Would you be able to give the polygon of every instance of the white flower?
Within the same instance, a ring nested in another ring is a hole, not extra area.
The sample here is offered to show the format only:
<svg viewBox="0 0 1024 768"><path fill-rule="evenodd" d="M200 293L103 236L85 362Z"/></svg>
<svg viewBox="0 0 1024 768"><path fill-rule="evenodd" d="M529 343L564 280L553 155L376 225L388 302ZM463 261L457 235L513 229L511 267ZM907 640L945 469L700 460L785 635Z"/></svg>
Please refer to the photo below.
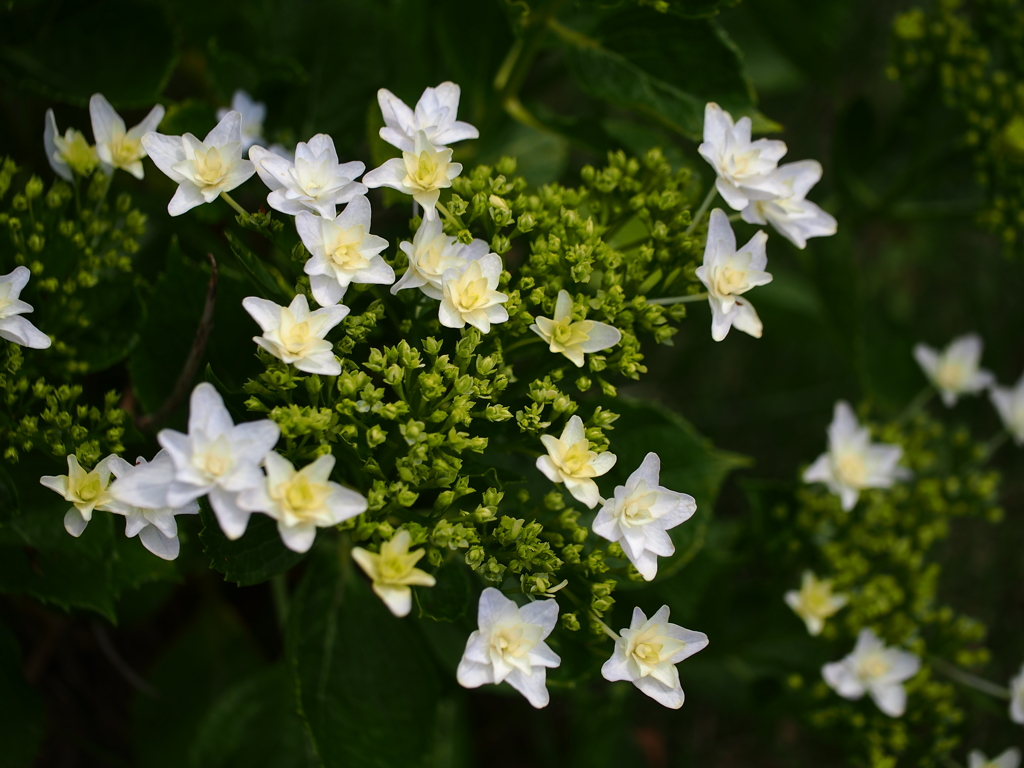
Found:
<svg viewBox="0 0 1024 768"><path fill-rule="evenodd" d="M508 296L496 290L503 268L501 258L491 252L475 260L471 260L463 270L449 269L442 275L442 299L439 308L439 320L442 325L451 328L464 328L467 323L484 333L489 333L491 324L508 321L508 311L501 305L508 301Z"/></svg>
<svg viewBox="0 0 1024 768"><path fill-rule="evenodd" d="M85 176L91 173L98 162L98 158L95 147L91 146L81 132L69 127L63 137L59 134L52 108L48 109L45 116L44 139L44 147L50 167L60 176L69 182L73 180L73 172Z"/></svg>
<svg viewBox="0 0 1024 768"><path fill-rule="evenodd" d="M443 82L435 88L427 87L413 110L388 90L381 88L378 92L378 100L386 125L380 132L380 137L388 143L404 151L414 151L416 135L421 130L429 143L439 148L461 140L479 138L478 130L470 124L456 120L460 97L460 87L452 82Z"/></svg>
<svg viewBox="0 0 1024 768"><path fill-rule="evenodd" d="M560 437L542 435L540 439L549 454L537 458L536 467L553 482L565 484L566 488L575 499L593 509L601 499L597 485L593 478L605 474L615 465L617 457L608 451L598 454L591 450L580 416L573 415L567 422Z"/></svg>
<svg viewBox="0 0 1024 768"><path fill-rule="evenodd" d="M435 218L422 221L411 243L403 242L398 245L408 258L408 268L399 280L389 289L392 294L404 289L419 288L428 297L438 300L443 298L442 279L445 272L452 269L462 272L470 261L480 259L490 251L489 246L484 240L474 239L469 245L465 245L452 236L444 235L441 220Z"/></svg>
<svg viewBox="0 0 1024 768"><path fill-rule="evenodd" d="M264 460L267 476L265 482L242 493L239 498L241 508L265 513L278 521L278 530L286 546L296 552L307 552L314 542L317 528L332 526L363 513L367 508L367 500L358 493L329 480L336 461L333 455L323 455L297 472L289 461L275 452L269 452Z"/></svg>
<svg viewBox="0 0 1024 768"><path fill-rule="evenodd" d="M145 134L142 141L151 158L160 170L180 186L168 205L168 211L171 216L178 216L199 205L211 202L222 193L230 192L251 177L255 171L253 163L242 158L242 149L240 129L241 117L237 111L230 111L201 142L190 133L179 136L170 136L152 132Z"/></svg>
<svg viewBox="0 0 1024 768"><path fill-rule="evenodd" d="M765 270L767 260L765 246L767 234L759 230L741 250L736 251L736 239L726 214L719 208L711 212L703 263L695 272L707 289L712 313L712 336L715 341L723 341L732 326L756 338L761 338L763 326L755 310L748 300L737 298L752 288L772 282L772 275Z"/></svg>
<svg viewBox="0 0 1024 768"><path fill-rule="evenodd" d="M521 607L494 588L488 586L481 594L478 606L478 629L471 633L457 669L457 680L464 688L476 688L486 684L498 684L506 682L523 695L534 708L544 708L549 702L549 694L546 687L546 669L559 667L562 659L544 642L553 630L558 618L558 604L552 599L538 600Z"/></svg>
<svg viewBox="0 0 1024 768"><path fill-rule="evenodd" d="M73 505L65 514L64 525L68 533L75 537L80 536L92 518L93 510L110 511L118 511L119 505L111 495L108 488L111 476L110 462L116 457L112 455L100 460L91 472L86 472L79 464L77 458L74 454L67 455L68 475L40 477L40 482L43 486L59 494Z"/></svg>
<svg viewBox="0 0 1024 768"><path fill-rule="evenodd" d="M379 254L388 244L387 240L369 233L371 221L371 208L368 198L362 196L354 198L336 218L325 218L303 211L296 216L296 227L303 244L313 256L305 263L304 270L309 277L313 296L321 306L331 306L339 303L351 283L393 284L395 280L395 273Z"/></svg>
<svg viewBox="0 0 1024 768"><path fill-rule="evenodd" d="M334 355L332 343L323 337L349 314L350 309L342 305L327 306L310 312L305 295L298 294L286 308L271 301L255 297L246 297L242 303L244 308L262 328L264 334L252 339L275 357L303 372L335 376L341 373L340 363Z"/></svg>
<svg viewBox="0 0 1024 768"><path fill-rule="evenodd" d="M138 507L120 497L120 485L131 475L144 467L150 481L167 487L173 480L175 471L173 462L166 451L160 450L151 463L139 456L134 466L117 456L111 458L110 470L117 479L109 488L110 495L120 503L109 511L126 516L125 533L129 539L138 535L143 547L164 560L175 560L180 552L180 547L175 516L199 514L199 505L195 499L175 508L165 507L150 509Z"/></svg>
<svg viewBox="0 0 1024 768"><path fill-rule="evenodd" d="M573 299L567 291L562 290L558 293L553 319L537 315L536 322L529 327L547 343L551 352L562 354L578 367L584 366L584 354L596 352L613 347L621 341L621 332L613 326L602 322L588 320L572 321Z"/></svg>
<svg viewBox="0 0 1024 768"><path fill-rule="evenodd" d="M968 768L1019 768L1021 761L1021 751L1015 747L1006 750L997 757L990 760L983 753L978 750L972 750L968 755Z"/></svg>
<svg viewBox="0 0 1024 768"><path fill-rule="evenodd" d="M749 223L762 225L769 223L781 234L800 249L805 249L807 238L834 235L838 229L836 219L814 203L805 199L806 195L822 176L822 165L813 159L783 165L772 171L769 177L783 190L779 197L771 200L751 199L741 213L743 220Z"/></svg>
<svg viewBox="0 0 1024 768"><path fill-rule="evenodd" d="M819 635L823 629L826 620L847 604L848 599L845 595L833 593L831 580L820 580L810 571L804 571L800 590L788 590L784 596L785 603L804 621L810 635L815 636Z"/></svg>
<svg viewBox="0 0 1024 768"><path fill-rule="evenodd" d="M864 628L860 632L853 652L840 661L823 665L822 675L826 683L842 697L851 700L858 700L867 692L882 712L891 717L899 717L903 715L906 705L906 693L903 682L916 675L920 667L920 660L918 656L894 647L887 647L870 628Z"/></svg>
<svg viewBox="0 0 1024 768"><path fill-rule="evenodd" d="M271 191L267 198L270 207L283 213L295 216L304 210L332 220L335 216L337 207L367 193L367 187L355 181L365 170L365 165L358 161L340 163L333 139L327 134L316 134L308 142L298 142L292 161L275 152L256 145L249 148L249 157L254 163L256 172Z"/></svg>
<svg viewBox="0 0 1024 768"><path fill-rule="evenodd" d="M411 609L412 592L411 586L433 587L436 583L435 577L413 566L426 554L425 548L410 552L411 535L407 529L400 529L391 540L381 543L379 555L359 547L354 547L351 553L353 559L371 579L373 591L380 597L391 612L398 617L407 616Z"/></svg>
<svg viewBox="0 0 1024 768"><path fill-rule="evenodd" d="M1024 374L1013 388L997 386L992 387L990 391L990 398L1000 417L1005 427L1010 433L1017 445L1024 445Z"/></svg>
<svg viewBox="0 0 1024 768"><path fill-rule="evenodd" d="M16 344L35 349L45 349L50 347L51 341L49 337L40 331L30 322L20 315L32 312L34 307L19 299L20 294L27 284L32 272L25 266L18 266L11 272L0 277L0 337Z"/></svg>
<svg viewBox="0 0 1024 768"><path fill-rule="evenodd" d="M861 490L872 488L889 488L898 480L910 478L909 470L898 466L903 453L902 447L895 445L871 443L869 430L860 426L852 409L844 400L835 404L833 420L828 429L829 450L817 459L803 474L803 481L809 483L824 482L831 492L839 496L843 510L850 511L855 506Z"/></svg>
<svg viewBox="0 0 1024 768"><path fill-rule="evenodd" d="M789 192L771 175L788 149L783 141L761 139L751 142L751 119L745 116L734 124L731 115L712 102L706 105L702 143L697 150L717 173L716 188L729 206L741 212L751 200L771 200L784 196Z"/></svg>
<svg viewBox="0 0 1024 768"><path fill-rule="evenodd" d="M593 531L607 540L619 543L628 558L646 580L651 581L657 574L657 556L671 556L676 550L667 530L689 520L697 509L692 496L672 491L659 485L660 459L656 453L647 453L639 468L630 475L625 485L616 487L612 498L607 499L592 524Z"/></svg>
<svg viewBox="0 0 1024 768"><path fill-rule="evenodd" d="M103 96L97 93L91 97L89 107L97 155L106 173L111 174L115 168L123 169L138 179L142 179L144 175L142 160L147 154L148 148L143 140L144 135L156 129L163 118L165 111L163 106L159 105L154 106L149 113L139 124L128 130L124 121Z"/></svg>
<svg viewBox="0 0 1024 768"><path fill-rule="evenodd" d="M634 608L630 628L621 630L620 637L616 640L613 655L602 667L602 676L609 681L630 681L642 692L667 708L678 709L684 704L684 695L675 665L706 647L709 641L706 634L689 630L668 621L670 612L668 606L663 606L650 620L639 607Z"/></svg>
<svg viewBox="0 0 1024 768"><path fill-rule="evenodd" d="M930 381L939 391L945 405L949 407L954 406L960 396L978 393L994 384L995 379L992 373L979 368L983 347L982 339L977 334L967 334L953 340L944 350L940 352L924 344L916 344L913 350L914 357Z"/></svg>
<svg viewBox="0 0 1024 768"><path fill-rule="evenodd" d="M1024 666L1023 664L1018 675L1011 679L1009 686L1011 701L1009 709L1011 720L1016 723L1024 725Z"/></svg>
<svg viewBox="0 0 1024 768"><path fill-rule="evenodd" d="M451 180L459 176L462 170L462 164L451 162L452 150L444 148L438 149L431 145L424 132L420 130L415 134L415 146L403 152L403 157L390 159L380 167L366 174L363 180L368 188L389 187L411 196L424 208L424 219L437 218L436 205L442 189L451 187Z"/></svg>
<svg viewBox="0 0 1024 768"><path fill-rule="evenodd" d="M223 120L229 111L237 111L241 117L241 140L243 153L255 144L263 141L263 125L266 115L266 107L264 103L254 101L246 91L239 89L234 92L230 108L219 108L217 114L217 121Z"/></svg>

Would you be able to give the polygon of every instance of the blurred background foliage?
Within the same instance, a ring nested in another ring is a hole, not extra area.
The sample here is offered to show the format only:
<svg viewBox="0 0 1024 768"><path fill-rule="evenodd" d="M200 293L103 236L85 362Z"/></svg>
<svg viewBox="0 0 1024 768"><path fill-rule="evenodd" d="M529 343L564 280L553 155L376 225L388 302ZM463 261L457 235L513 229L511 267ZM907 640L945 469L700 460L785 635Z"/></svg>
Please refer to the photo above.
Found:
<svg viewBox="0 0 1024 768"><path fill-rule="evenodd" d="M713 180L695 153L705 100L714 100L788 142L788 160L819 158L826 172L814 195L839 220L839 234L798 251L775 234L768 239L772 285L757 292L765 337L710 341L704 307L694 304L673 345L654 351L644 383L620 390L630 398L655 401L689 420L636 406L642 429L614 433L626 458L658 441L666 466L678 465L678 487L717 501L685 566L641 595L650 608L667 602L675 621L708 633L711 647L680 669L688 702L681 712L666 711L622 686L565 684L541 713L500 691L467 694L455 685L453 670L468 628L423 620L391 622L361 581L314 557L297 592L298 576L237 588L206 568L196 525L183 531L183 557L172 566L131 563L146 554L108 531L85 549L52 525L17 532L35 548L12 547L0 524L0 579L6 592L32 569L36 553L64 564L61 585L0 600L0 744L8 766L302 766L318 764L301 712L319 738L320 757L331 766L533 766L845 766L850 757L805 724L787 680L823 661L780 598L803 569L773 508L794 498L799 468L819 454L834 400L868 401L882 417L895 417L925 384L909 352L917 340L937 345L974 330L986 340L985 365L1008 383L1024 370L1024 275L1015 218L1022 207L1021 2L995 0L922 6L879 0L671 0L647 3L543 0L258 0L251 3L7 0L0 13L0 152L49 180L42 144L43 113L53 106L59 125L88 129L87 97L102 91L132 125L157 100L168 107L162 132L205 134L238 87L267 104L266 138L289 145L320 131L332 134L342 156L377 166L385 157L375 92L383 86L412 103L424 87L449 79L462 85L461 117L477 126L482 137L455 152L461 163L491 162L510 154L530 184L576 179L579 168L619 149L635 154L660 145L670 160ZM147 304L116 337L123 353L86 378L86 398L126 385L149 412L166 399L192 331L168 335L167 327L195 328L208 278L201 255L212 251L225 265L207 360L224 387L235 391L258 367L249 344L249 321L236 307L249 290L219 231L230 219L226 207L206 206L173 221L163 211L173 185L150 166L145 181L128 189L149 223L136 264ZM979 520L959 518L938 550L941 600L987 624L994 658L984 674L1003 683L1019 663L1024 620L1024 455L1005 445L996 456L1007 516L998 532ZM1020 739L997 704L968 695L965 743L996 752ZM977 397L940 416L984 441L999 428L989 404ZM11 500L0 481L0 504L54 510L63 504L43 496ZM250 211L259 207L264 190L251 181L236 196ZM99 569L107 580L93 593L75 575ZM25 463L1 473L36 477L54 468ZM296 690L292 673L329 682ZM344 627L387 626L387 633L356 635ZM339 612L332 601L339 588L349 596ZM355 655L360 663L323 664Z"/></svg>

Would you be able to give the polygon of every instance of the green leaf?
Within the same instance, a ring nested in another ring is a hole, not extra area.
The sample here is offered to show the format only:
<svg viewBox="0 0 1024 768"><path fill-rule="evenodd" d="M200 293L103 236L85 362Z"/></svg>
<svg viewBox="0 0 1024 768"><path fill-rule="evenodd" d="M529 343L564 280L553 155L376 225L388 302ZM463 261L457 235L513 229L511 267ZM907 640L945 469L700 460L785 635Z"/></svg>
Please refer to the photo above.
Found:
<svg viewBox="0 0 1024 768"><path fill-rule="evenodd" d="M667 12L685 18L704 18L716 15L724 8L736 4L737 0L669 0Z"/></svg>
<svg viewBox="0 0 1024 768"><path fill-rule="evenodd" d="M245 534L239 539L233 541L224 536L213 513L205 499L201 501L200 516L204 526L200 537L213 569L223 574L226 580L244 586L258 584L288 570L305 557L305 553L297 553L285 547L281 540L276 521L266 515L254 514L251 518Z"/></svg>
<svg viewBox="0 0 1024 768"><path fill-rule="evenodd" d="M28 683L23 676L21 666L21 651L15 635L4 625L0 623L0 742L3 746L3 764L9 768L27 768L33 764L44 734L45 725L43 709L38 693Z"/></svg>
<svg viewBox="0 0 1024 768"><path fill-rule="evenodd" d="M465 615L472 599L472 588L466 567L459 557L450 557L435 574L437 581L435 587L413 590L419 610L420 617L449 622L456 621Z"/></svg>
<svg viewBox="0 0 1024 768"><path fill-rule="evenodd" d="M260 258L255 254L230 231L225 231L225 236L239 262L256 287L260 289L262 296L287 303L291 300L292 295L280 276L271 272Z"/></svg>

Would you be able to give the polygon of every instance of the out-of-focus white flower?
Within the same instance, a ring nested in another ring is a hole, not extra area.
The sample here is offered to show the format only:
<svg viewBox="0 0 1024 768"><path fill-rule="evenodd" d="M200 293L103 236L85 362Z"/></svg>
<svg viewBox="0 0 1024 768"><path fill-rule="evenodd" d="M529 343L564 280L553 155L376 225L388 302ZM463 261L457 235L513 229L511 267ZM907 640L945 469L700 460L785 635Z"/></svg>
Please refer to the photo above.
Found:
<svg viewBox="0 0 1024 768"><path fill-rule="evenodd" d="M486 684L499 684L506 681L518 691L536 708L544 708L549 702L549 694L546 687L546 669L559 667L561 659L544 641L551 633L558 619L558 605L553 599L539 600L521 607L494 588L488 587L481 594L478 606L478 629L471 633L457 669L457 680L464 688L476 688Z"/></svg>
<svg viewBox="0 0 1024 768"><path fill-rule="evenodd" d="M1009 709L1011 720L1016 723L1024 725L1024 664L1017 676L1011 679L1009 686L1011 699Z"/></svg>
<svg viewBox="0 0 1024 768"><path fill-rule="evenodd" d="M49 108L46 112L44 132L44 147L50 167L60 176L69 182L73 180L73 172L85 177L93 172L98 162L96 148L90 145L83 134L77 130L69 128L62 137L58 131L53 110Z"/></svg>
<svg viewBox="0 0 1024 768"><path fill-rule="evenodd" d="M578 367L582 367L585 361L584 354L596 352L613 347L621 341L621 332L613 326L599 321L583 320L574 322L572 318L573 299L565 289L558 292L553 319L538 315L530 328L548 344L550 352L562 354Z"/></svg>
<svg viewBox="0 0 1024 768"><path fill-rule="evenodd" d="M453 236L444 235L441 219L433 218L422 221L411 243L407 241L400 243L399 247L408 257L408 268L399 280L389 289L392 294L404 289L419 288L428 297L438 300L443 298L442 279L445 272L453 269L461 272L469 262L481 258L490 252L489 246L484 240L475 239L466 246Z"/></svg>
<svg viewBox="0 0 1024 768"><path fill-rule="evenodd" d="M403 157L390 159L380 167L366 174L362 180L368 188L389 187L411 196L424 208L424 219L432 219L437 217L436 205L440 195L440 190L451 187L451 180L460 175L463 168L461 164L451 162L452 150L445 148L438 149L431 145L424 132L416 131L414 148L403 151Z"/></svg>
<svg viewBox="0 0 1024 768"><path fill-rule="evenodd" d="M341 373L340 363L334 355L332 343L324 339L327 333L341 322L349 313L351 309L342 305L327 306L310 312L305 295L298 294L286 308L271 301L255 297L246 297L241 304L263 330L263 336L254 337L254 341L274 356L304 372L335 376Z"/></svg>
<svg viewBox="0 0 1024 768"><path fill-rule="evenodd" d="M353 559L371 579L373 591L380 597L391 612L398 617L407 616L411 610L412 591L411 586L433 587L436 583L434 576L414 566L427 553L423 548L410 552L411 535L407 529L400 529L391 540L381 543L379 555L359 547L354 547L351 553Z"/></svg>
<svg viewBox="0 0 1024 768"><path fill-rule="evenodd" d="M978 750L972 750L968 755L968 768L1019 768L1021 761L1021 751L1015 747L1006 750L997 757L990 760L983 753Z"/></svg>
<svg viewBox="0 0 1024 768"><path fill-rule="evenodd" d="M0 277L0 338L32 349L45 349L51 347L51 339L21 315L33 312L33 307L20 299L20 294L27 284L32 272L25 266L18 266L11 272Z"/></svg>
<svg viewBox="0 0 1024 768"><path fill-rule="evenodd" d="M149 131L142 137L142 141L151 158L160 170L180 186L168 205L168 211L171 216L178 216L199 205L211 202L222 193L230 192L251 177L255 171L253 163L242 158L242 150L240 129L241 117L237 111L230 111L201 142L190 133L179 136L169 136Z"/></svg>
<svg viewBox="0 0 1024 768"><path fill-rule="evenodd" d="M110 174L116 168L122 169L141 180L144 176L142 160L146 156L149 149L142 140L145 134L156 130L164 116L165 110L161 105L154 106L146 117L139 124L128 130L124 121L103 96L97 93L91 97L89 107L97 154L106 174Z"/></svg>
<svg viewBox="0 0 1024 768"><path fill-rule="evenodd" d="M923 344L916 344L913 350L914 357L930 381L939 391L943 401L947 407L953 406L961 395L975 394L986 389L996 382L992 373L979 367L984 343L977 334L968 334L955 339L941 352Z"/></svg>
<svg viewBox="0 0 1024 768"><path fill-rule="evenodd" d="M366 194L368 187L355 181L365 170L365 165L358 161L340 163L333 139L327 134L316 134L308 142L298 142L292 162L277 153L259 146L249 148L249 155L260 178L272 190L266 199L271 208L293 216L305 211L330 219L335 217L337 207Z"/></svg>
<svg viewBox="0 0 1024 768"><path fill-rule="evenodd" d="M599 454L591 450L582 421L579 416L574 415L567 422L559 438L544 434L540 438L548 454L537 458L536 467L553 482L565 484L566 488L575 499L593 509L600 500L599 488L593 478L606 474L616 464L617 456L607 451Z"/></svg>
<svg viewBox="0 0 1024 768"><path fill-rule="evenodd" d="M918 656L894 647L887 647L870 628L864 628L860 632L853 652L840 661L824 665L821 672L825 682L843 698L857 701L867 692L882 712L891 717L899 717L903 715L906 705L906 693L903 683L918 673L920 660Z"/></svg>
<svg viewBox="0 0 1024 768"><path fill-rule="evenodd" d="M684 694L675 665L706 647L709 641L706 634L669 623L669 607L664 605L650 620L639 607L634 608L629 629L621 629L620 637L616 641L612 657L602 666L602 676L608 681L630 681L642 692L667 708L678 709L684 704Z"/></svg>
<svg viewBox="0 0 1024 768"><path fill-rule="evenodd" d="M1002 421L1004 426L1011 435L1017 445L1024 445L1024 374L1013 388L1008 387L994 386L990 392L990 398ZM0 335L2 335L2 325L0 325Z"/></svg>
<svg viewBox="0 0 1024 768"><path fill-rule="evenodd" d="M67 455L68 475L40 477L40 482L43 486L57 493L73 504L66 513L64 519L64 526L68 533L75 537L80 536L92 518L94 510L109 511L120 511L119 503L111 496L108 488L111 476L110 462L116 457L112 455L100 460L92 470L87 472L81 467L75 454Z"/></svg>
<svg viewBox="0 0 1024 768"><path fill-rule="evenodd" d="M395 280L395 273L379 254L388 244L386 239L370 234L371 210L368 198L362 196L354 198L336 218L325 218L303 211L296 216L296 228L305 247L312 255L303 268L310 277L311 290L316 301L323 307L339 304L350 283L392 284Z"/></svg>
<svg viewBox="0 0 1024 768"><path fill-rule="evenodd" d="M189 501L177 508L164 507L149 509L138 507L120 498L119 487L122 481L145 466L149 481L168 487L173 480L175 472L173 462L166 451L162 450L157 453L152 462L147 462L140 456L134 466L120 457L111 457L110 470L117 479L109 486L110 495L119 503L108 511L125 516L125 534L129 539L138 535L143 547L164 560L175 560L180 551L175 515L192 515L200 513L197 500Z"/></svg>
<svg viewBox="0 0 1024 768"><path fill-rule="evenodd" d="M639 468L630 475L625 485L616 487L612 498L607 499L592 524L593 531L607 540L619 543L628 558L646 580L650 581L657 575L657 556L671 556L676 550L667 531L691 518L696 510L695 500L690 495L669 490L659 484L660 460L656 452L647 454Z"/></svg>
<svg viewBox="0 0 1024 768"><path fill-rule="evenodd" d="M814 203L805 199L806 195L822 176L822 165L813 159L782 165L771 172L769 179L777 183L782 192L779 197L770 200L752 199L742 211L742 219L748 223L762 225L769 223L781 234L800 249L805 249L807 238L834 235L838 229L836 219Z"/></svg>
<svg viewBox="0 0 1024 768"><path fill-rule="evenodd" d="M223 120L230 110L240 113L241 118L241 138L243 154L252 146L263 141L263 125L266 115L266 107L264 103L255 101L245 90L239 89L234 92L230 108L219 108L217 114L217 121Z"/></svg>
<svg viewBox="0 0 1024 768"><path fill-rule="evenodd" d="M809 483L821 482L826 484L831 492L839 496L843 510L850 511L855 506L861 490L872 488L889 488L897 481L911 477L908 469L898 466L903 453L902 447L895 445L871 443L869 430L860 426L850 405L843 400L835 404L833 420L828 429L829 448L803 473L803 481Z"/></svg>
<svg viewBox="0 0 1024 768"><path fill-rule="evenodd" d="M711 212L703 263L696 271L696 275L707 288L712 315L712 336L715 341L724 340L732 326L756 338L761 338L763 326L751 302L738 297L751 289L772 282L772 275L765 270L767 260L765 246L767 234L759 230L742 249L737 252L735 235L725 213L717 208Z"/></svg>
<svg viewBox="0 0 1024 768"><path fill-rule="evenodd" d="M439 320L442 325L451 328L463 328L468 323L484 333L489 333L491 324L508 321L508 311L501 305L508 301L508 296L496 290L503 268L500 257L493 253L488 253L475 260L471 260L463 270L449 269L442 275L442 299L439 308Z"/></svg>
<svg viewBox="0 0 1024 768"><path fill-rule="evenodd" d="M417 133L423 131L427 141L435 147L440 148L461 140L478 138L479 132L470 124L456 120L461 92L459 86L451 82L444 82L437 86L426 88L413 110L388 90L383 88L378 91L378 100L386 125L380 132L380 138L403 151L414 152Z"/></svg>
<svg viewBox="0 0 1024 768"><path fill-rule="evenodd" d="M821 633L826 620L847 604L848 600L847 595L832 593L832 580L820 580L810 571L804 571L800 590L788 590L784 596L785 603L805 622L809 635L816 636Z"/></svg>
<svg viewBox="0 0 1024 768"><path fill-rule="evenodd" d="M788 191L772 173L788 149L783 141L763 139L751 142L751 119L745 116L734 124L731 115L713 102L706 105L702 143L697 150L717 173L716 188L728 205L740 212L753 200L772 200L786 195Z"/></svg>
<svg viewBox="0 0 1024 768"><path fill-rule="evenodd" d="M335 465L335 457L329 454L318 457L315 461L297 471L289 461L275 452L269 452L264 460L267 476L265 482L242 493L239 498L239 505L245 509L264 513L277 520L279 532L286 546L296 552L306 552L314 543L317 527L329 527L367 511L367 501L362 495L328 479Z"/></svg>

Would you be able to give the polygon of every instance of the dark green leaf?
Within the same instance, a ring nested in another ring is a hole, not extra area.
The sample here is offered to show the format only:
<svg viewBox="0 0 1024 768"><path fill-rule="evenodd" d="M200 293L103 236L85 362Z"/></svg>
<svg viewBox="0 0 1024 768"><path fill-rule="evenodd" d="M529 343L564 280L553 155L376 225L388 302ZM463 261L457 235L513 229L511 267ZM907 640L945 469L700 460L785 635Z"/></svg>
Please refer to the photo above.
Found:
<svg viewBox="0 0 1024 768"><path fill-rule="evenodd" d="M254 514L251 518L245 534L239 539L232 541L225 537L207 503L203 499L200 514L204 527L199 537L210 560L211 567L224 575L226 580L242 586L248 586L264 582L276 575L285 572L305 557L304 553L297 553L285 547L278 532L276 521L266 515Z"/></svg>
<svg viewBox="0 0 1024 768"><path fill-rule="evenodd" d="M225 236L229 242L232 251L238 259L241 265L256 287L260 289L262 296L287 303L291 299L292 294L279 276L272 273L259 257L255 254L230 231L226 231Z"/></svg>
<svg viewBox="0 0 1024 768"><path fill-rule="evenodd" d="M472 589L466 567L458 557L451 557L436 573L437 584L432 588L414 590L420 616L440 621L455 621L463 617L470 606Z"/></svg>
<svg viewBox="0 0 1024 768"><path fill-rule="evenodd" d="M38 694L25 680L21 667L21 652L16 637L6 626L0 623L0 742L3 746L3 764L9 768L27 768L32 765L44 733L44 713Z"/></svg>

